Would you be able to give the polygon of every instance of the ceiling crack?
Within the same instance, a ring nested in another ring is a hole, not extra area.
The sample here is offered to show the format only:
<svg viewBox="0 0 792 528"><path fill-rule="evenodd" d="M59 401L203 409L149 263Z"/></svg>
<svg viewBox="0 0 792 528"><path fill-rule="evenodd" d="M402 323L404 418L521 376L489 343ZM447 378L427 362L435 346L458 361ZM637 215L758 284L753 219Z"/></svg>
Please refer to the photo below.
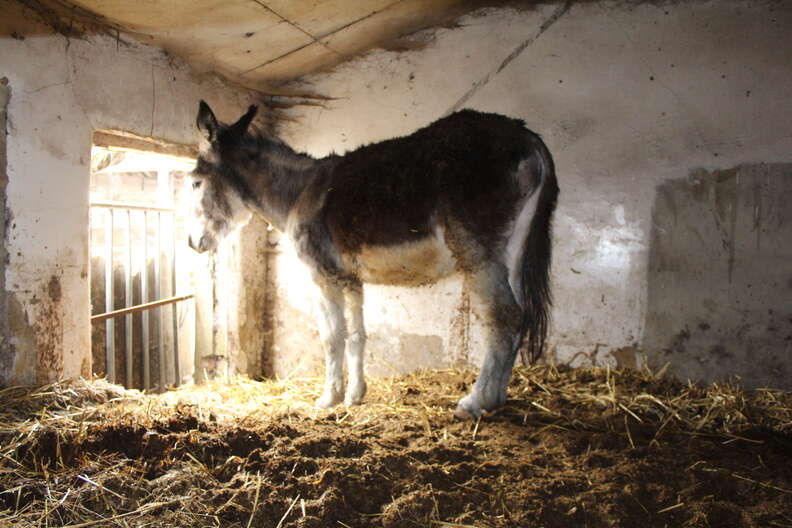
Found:
<svg viewBox="0 0 792 528"><path fill-rule="evenodd" d="M378 10L373 11L361 17L339 27L334 29L323 35L318 38L322 39L326 38L334 34L344 30L358 23L374 16L384 11L386 11L395 5L402 3L405 0L398 0Z"/></svg>
<svg viewBox="0 0 792 528"><path fill-rule="evenodd" d="M240 76L244 76L251 72L275 62L291 54L301 50L307 47L316 43L317 42L310 42L286 52L274 58L268 60L258 65L248 69L240 72Z"/></svg>
<svg viewBox="0 0 792 528"><path fill-rule="evenodd" d="M317 37L308 32L295 23L284 17L268 6L262 0L251 0L279 18L283 21L300 31L312 39L312 42L303 45L288 51L263 63L248 69L240 73L242 77L251 72L275 62L291 54L299 51L313 44L319 44L329 51L343 57L343 54L332 48L326 43L323 40L352 26L370 18L399 4L406 0L397 0L378 10L373 11L357 19L351 21L343 25Z"/></svg>
<svg viewBox="0 0 792 528"><path fill-rule="evenodd" d="M252 0L252 1L280 19L282 21L286 23L299 31L308 37L314 42L327 47L320 39L321 37L317 38L312 34L304 29L297 23L285 17L267 5L267 4L260 0Z"/></svg>

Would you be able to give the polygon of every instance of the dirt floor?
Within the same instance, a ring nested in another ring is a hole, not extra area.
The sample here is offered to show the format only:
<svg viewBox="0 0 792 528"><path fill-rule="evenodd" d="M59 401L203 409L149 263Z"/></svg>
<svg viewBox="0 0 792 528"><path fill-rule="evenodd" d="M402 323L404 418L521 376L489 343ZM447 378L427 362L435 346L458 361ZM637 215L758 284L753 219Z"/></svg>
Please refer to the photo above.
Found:
<svg viewBox="0 0 792 528"><path fill-rule="evenodd" d="M766 390L744 392L730 386L687 386L648 372L538 367L516 369L507 408L476 423L458 421L449 411L474 380L474 372L436 371L372 382L367 405L319 412L309 404L321 388L318 380L261 383L240 379L210 388L185 388L158 396L147 396L99 382L63 383L33 390L9 389L0 392L0 527L44 526L301 527L757 527L792 527L792 394Z"/></svg>

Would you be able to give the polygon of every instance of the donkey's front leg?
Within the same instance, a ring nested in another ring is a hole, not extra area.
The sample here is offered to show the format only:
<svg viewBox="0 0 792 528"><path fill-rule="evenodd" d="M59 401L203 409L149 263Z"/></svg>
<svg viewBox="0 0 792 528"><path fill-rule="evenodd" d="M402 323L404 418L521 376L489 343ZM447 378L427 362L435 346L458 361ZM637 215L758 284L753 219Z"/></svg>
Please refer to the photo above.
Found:
<svg viewBox="0 0 792 528"><path fill-rule="evenodd" d="M461 418L477 418L485 411L491 411L505 404L507 397L507 386L520 344L520 330L521 310L514 297L508 282L508 276L505 268L497 263L473 275L473 292L482 305L487 351L478 377L471 392L459 401L455 414Z"/></svg>
<svg viewBox="0 0 792 528"><path fill-rule="evenodd" d="M361 283L345 289L348 312L348 320L349 326L346 347L346 356L348 372L348 381L345 399L346 406L357 405L362 401L367 389L364 374L364 358L366 338L363 315L363 291Z"/></svg>
<svg viewBox="0 0 792 528"><path fill-rule="evenodd" d="M319 308L321 313L318 321L321 341L325 352L326 372L325 384L322 396L316 400L316 405L325 408L331 407L341 402L344 397L344 352L346 333L346 322L344 316L344 296L341 288L332 284L328 280L322 279L316 281L320 291Z"/></svg>

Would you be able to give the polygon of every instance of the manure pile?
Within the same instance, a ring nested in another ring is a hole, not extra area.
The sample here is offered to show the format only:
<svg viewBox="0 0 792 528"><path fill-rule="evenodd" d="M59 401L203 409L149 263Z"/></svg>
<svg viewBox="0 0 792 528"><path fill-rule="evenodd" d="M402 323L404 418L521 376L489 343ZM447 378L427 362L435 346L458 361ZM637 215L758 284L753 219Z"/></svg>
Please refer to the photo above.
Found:
<svg viewBox="0 0 792 528"><path fill-rule="evenodd" d="M321 389L320 379L262 382L243 379L175 390L162 395L145 395L101 382L67 382L31 389L0 390L0 527L220 527L224 528L369 527L688 527L792 527L792 394L768 390L743 391L731 385L685 385L649 372L537 367L515 369L506 408L475 423L458 421L450 414L456 401L473 384L473 371L428 371L398 378L371 380L367 404L350 409L316 410L310 405Z"/></svg>

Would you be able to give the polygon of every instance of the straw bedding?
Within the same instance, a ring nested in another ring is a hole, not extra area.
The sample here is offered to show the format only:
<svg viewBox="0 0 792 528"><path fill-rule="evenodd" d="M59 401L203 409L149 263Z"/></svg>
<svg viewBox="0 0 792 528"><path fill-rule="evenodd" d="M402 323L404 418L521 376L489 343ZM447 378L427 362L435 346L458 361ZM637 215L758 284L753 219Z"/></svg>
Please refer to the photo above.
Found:
<svg viewBox="0 0 792 528"><path fill-rule="evenodd" d="M483 527L578 527L633 526L792 527L792 394L768 390L743 391L731 385L684 385L648 371L538 367L515 369L508 407L475 423L456 421L449 410L475 379L471 371L430 371L399 378L372 380L366 405L319 412L310 405L321 389L319 379L257 382L241 378L200 387L186 387L160 395L145 395L101 382L72 381L31 389L0 390L0 526L139 527Z"/></svg>

